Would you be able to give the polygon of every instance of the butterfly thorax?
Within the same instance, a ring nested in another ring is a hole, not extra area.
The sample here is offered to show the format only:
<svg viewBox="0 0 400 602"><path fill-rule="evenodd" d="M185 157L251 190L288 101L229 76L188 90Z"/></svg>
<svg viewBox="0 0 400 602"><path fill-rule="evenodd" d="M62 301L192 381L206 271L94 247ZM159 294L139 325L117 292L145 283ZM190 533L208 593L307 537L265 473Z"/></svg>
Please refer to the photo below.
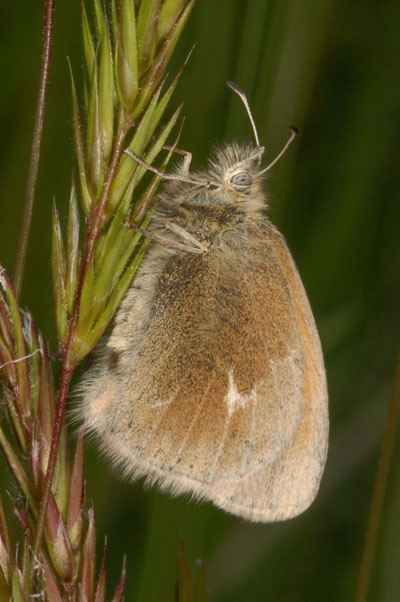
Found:
<svg viewBox="0 0 400 602"><path fill-rule="evenodd" d="M154 217L153 224L154 229L164 229L166 222L175 223L202 242L213 242L215 237L232 228L245 226L264 219L266 204L265 194L262 188L263 179L260 175L259 154L254 147L246 145L232 145L220 149L210 163L208 170L190 175L194 183L176 181L167 185L160 198L160 202Z"/></svg>

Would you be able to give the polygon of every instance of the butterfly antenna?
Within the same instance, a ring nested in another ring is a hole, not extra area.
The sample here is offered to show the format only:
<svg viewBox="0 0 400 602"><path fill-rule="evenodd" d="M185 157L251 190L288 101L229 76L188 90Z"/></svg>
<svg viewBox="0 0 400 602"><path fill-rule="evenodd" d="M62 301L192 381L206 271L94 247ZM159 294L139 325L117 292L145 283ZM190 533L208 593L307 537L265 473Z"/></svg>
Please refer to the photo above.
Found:
<svg viewBox="0 0 400 602"><path fill-rule="evenodd" d="M260 147L260 144L257 131L253 117L250 108L247 98L244 92L233 82L227 80L227 86L235 92L240 98L244 105L248 115L253 131L257 147Z"/></svg>
<svg viewBox="0 0 400 602"><path fill-rule="evenodd" d="M298 132L297 128L294 126L290 126L290 135L288 140L282 149L271 163L260 172L260 176L261 175L269 171L280 159L284 154L293 141L296 136Z"/></svg>

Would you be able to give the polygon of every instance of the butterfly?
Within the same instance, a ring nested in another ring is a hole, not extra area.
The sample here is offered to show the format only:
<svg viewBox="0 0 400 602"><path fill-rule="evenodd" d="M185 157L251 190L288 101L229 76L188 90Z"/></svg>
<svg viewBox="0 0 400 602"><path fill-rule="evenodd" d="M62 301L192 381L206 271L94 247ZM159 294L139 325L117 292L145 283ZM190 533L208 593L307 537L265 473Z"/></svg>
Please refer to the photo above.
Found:
<svg viewBox="0 0 400 602"><path fill-rule="evenodd" d="M263 152L246 97L235 84L228 83L244 102L252 124L257 144L237 143L224 145L213 155L206 170L191 173L189 153L176 173L161 176L166 180L146 236L151 239L150 246L116 315L112 330L97 347L94 364L82 378L78 412L90 432L94 433L101 449L123 475L132 480L145 476L147 485L156 484L175 495L186 493L250 521L267 522L292 518L307 509L317 494L326 459L328 440L328 395L322 350L312 312L296 267L284 239L265 214L266 196L262 186L266 175L296 135L293 127L290 139L276 159L265 168L261 164ZM155 171L134 154L131 159Z"/></svg>

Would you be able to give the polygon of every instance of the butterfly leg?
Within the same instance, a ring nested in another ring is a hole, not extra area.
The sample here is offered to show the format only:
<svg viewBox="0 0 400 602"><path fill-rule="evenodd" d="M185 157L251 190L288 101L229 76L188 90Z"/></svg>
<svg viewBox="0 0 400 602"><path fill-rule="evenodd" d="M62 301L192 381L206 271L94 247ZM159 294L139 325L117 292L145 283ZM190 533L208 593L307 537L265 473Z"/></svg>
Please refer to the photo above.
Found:
<svg viewBox="0 0 400 602"><path fill-rule="evenodd" d="M177 230L181 230L188 236L183 236L181 232L178 232L184 239L189 241L191 244L182 243L161 235L157 232L150 232L128 224L126 224L128 228L162 245L169 248L173 248L197 254L201 254L207 252L208 248L177 225ZM176 224L168 224L169 228L173 232L178 233L173 227Z"/></svg>
<svg viewBox="0 0 400 602"><path fill-rule="evenodd" d="M176 234L191 244L196 248L200 250L200 252L204 252L208 251L208 246L198 241L195 237L180 226L172 222L167 222L165 225L168 229Z"/></svg>
<svg viewBox="0 0 400 602"><path fill-rule="evenodd" d="M149 164L144 161L135 153L132 150L128 149L124 152L129 155L135 162L144 167L148 170L154 173L164 180L177 181L186 182L192 184L198 184L200 183L189 176L191 175L179 174L171 174L165 173L161 171L155 167ZM186 164L186 159L184 164Z"/></svg>
<svg viewBox="0 0 400 602"><path fill-rule="evenodd" d="M171 151L171 150L176 153L184 156L184 161L181 169L184 174L188 175L189 173L191 163L192 159L192 155L193 154L188 151L184 151L184 150L167 145L164 145L163 148L165 150Z"/></svg>

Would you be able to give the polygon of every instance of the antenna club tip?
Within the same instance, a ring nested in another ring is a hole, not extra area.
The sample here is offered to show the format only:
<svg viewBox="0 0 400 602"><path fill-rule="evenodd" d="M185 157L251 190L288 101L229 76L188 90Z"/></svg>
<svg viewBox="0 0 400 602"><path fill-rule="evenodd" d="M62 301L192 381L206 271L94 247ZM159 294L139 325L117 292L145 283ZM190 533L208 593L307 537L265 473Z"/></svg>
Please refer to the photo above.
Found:
<svg viewBox="0 0 400 602"><path fill-rule="evenodd" d="M289 128L291 132L295 135L299 134L298 133L298 129L295 125L291 125Z"/></svg>
<svg viewBox="0 0 400 602"><path fill-rule="evenodd" d="M227 86L234 91L239 94L243 94L243 92L239 86L233 82L228 80L226 83Z"/></svg>

